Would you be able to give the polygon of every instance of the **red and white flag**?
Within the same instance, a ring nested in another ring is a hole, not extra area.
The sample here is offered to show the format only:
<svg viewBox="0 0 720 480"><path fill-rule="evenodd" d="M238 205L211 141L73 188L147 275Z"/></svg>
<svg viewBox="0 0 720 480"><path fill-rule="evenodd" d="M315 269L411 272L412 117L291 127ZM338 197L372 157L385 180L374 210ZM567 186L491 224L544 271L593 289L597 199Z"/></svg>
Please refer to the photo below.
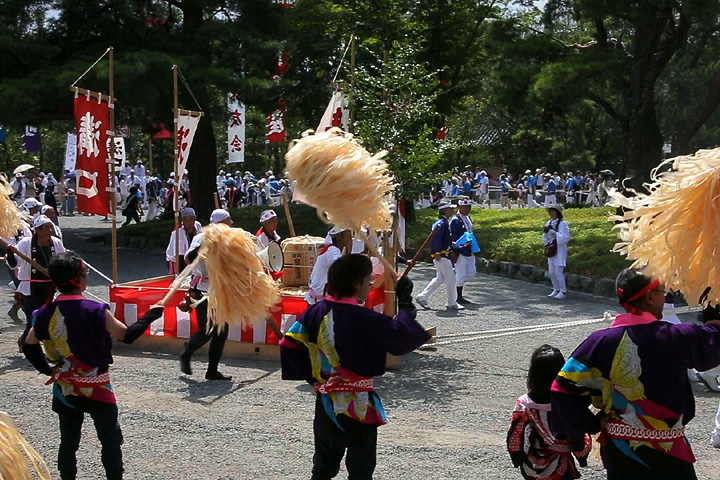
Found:
<svg viewBox="0 0 720 480"><path fill-rule="evenodd" d="M176 148L179 174L182 176L183 172L186 167L194 137L200 117L199 115L179 114L177 120L177 143Z"/></svg>
<svg viewBox="0 0 720 480"><path fill-rule="evenodd" d="M246 112L245 105L238 101L235 96L229 94L228 101L228 109L229 113L228 128L228 159L227 163L240 163L244 162L245 148L245 130Z"/></svg>
<svg viewBox="0 0 720 480"><path fill-rule="evenodd" d="M270 143L280 143L285 141L286 135L284 120L285 109L284 102L279 102L278 107L268 118L268 126L267 141Z"/></svg>
<svg viewBox="0 0 720 480"><path fill-rule="evenodd" d="M328 130L333 127L338 127L347 132L349 128L350 115L349 104L347 98L343 92L335 91L324 113L316 132L323 132Z"/></svg>
<svg viewBox="0 0 720 480"><path fill-rule="evenodd" d="M107 103L87 96L75 96L74 103L75 122L77 138L76 188L78 212L106 215L110 213L110 203L107 189L109 184L108 152L107 148L109 124L109 107Z"/></svg>

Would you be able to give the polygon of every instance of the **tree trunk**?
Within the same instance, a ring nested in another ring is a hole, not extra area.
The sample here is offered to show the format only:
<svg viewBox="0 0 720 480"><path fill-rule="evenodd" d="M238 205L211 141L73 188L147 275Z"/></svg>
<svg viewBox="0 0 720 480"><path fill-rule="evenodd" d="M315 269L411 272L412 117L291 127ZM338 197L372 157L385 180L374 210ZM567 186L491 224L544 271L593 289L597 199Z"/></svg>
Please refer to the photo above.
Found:
<svg viewBox="0 0 720 480"><path fill-rule="evenodd" d="M196 212L199 220L204 223L208 220L211 213L214 208L214 195L216 191L215 176L215 167L217 163L216 142L212 122L212 117L206 113L201 119L198 125L191 149L187 167L189 175L192 205Z"/></svg>
<svg viewBox="0 0 720 480"><path fill-rule="evenodd" d="M651 170L657 166L662 160L663 139L658 121L653 97L651 96L640 103L639 107L630 113L630 120L627 125L626 140L628 160L627 165L628 169L627 173L631 178L631 186L636 189L642 189L643 183L649 180Z"/></svg>

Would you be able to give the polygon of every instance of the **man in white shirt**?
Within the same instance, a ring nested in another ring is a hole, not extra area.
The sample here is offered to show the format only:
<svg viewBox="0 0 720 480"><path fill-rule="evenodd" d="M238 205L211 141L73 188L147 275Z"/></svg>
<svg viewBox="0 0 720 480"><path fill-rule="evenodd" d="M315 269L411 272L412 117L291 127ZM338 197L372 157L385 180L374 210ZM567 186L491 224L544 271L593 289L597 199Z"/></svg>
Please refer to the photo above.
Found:
<svg viewBox="0 0 720 480"><path fill-rule="evenodd" d="M228 334L227 325L221 332L216 325L208 334L207 329L207 300L198 304L195 310L197 318L198 330L188 341L184 350L180 357L181 371L188 375L192 375L190 360L194 352L210 341L208 356L209 360L205 380L218 380L229 381L233 377L224 375L218 371L218 366ZM190 292L195 300L199 300L209 287L209 279L207 269L204 261L200 261L193 271L191 284L193 287ZM185 261L189 264L195 260L204 238L204 233L198 233L193 239L185 255ZM214 224L224 223L231 226L233 222L229 213L222 209L216 209L211 213L210 221ZM213 272L218 275L222 272Z"/></svg>
<svg viewBox="0 0 720 480"><path fill-rule="evenodd" d="M202 226L196 219L196 214L193 208L186 208L181 211L181 220L182 224L178 230L173 230L166 251L166 261L168 262L169 274L178 274L182 272L186 266L184 258L185 254L196 235L202 232ZM178 253L180 265L175 265L176 259L176 242L179 244ZM175 239L179 234L179 242Z"/></svg>
<svg viewBox="0 0 720 480"><path fill-rule="evenodd" d="M23 177L22 173L16 173L14 181L10 184L13 189L13 193L12 198L16 204L16 205L21 206L25 200L27 188L24 177Z"/></svg>
<svg viewBox="0 0 720 480"><path fill-rule="evenodd" d="M348 254L352 246L352 232L346 228L340 228L336 226L331 229L329 234L332 239L332 243L323 248L317 258L309 279L309 289L305 297L308 304L312 305L324 298L328 272L329 268L336 260L342 256L344 249Z"/></svg>
<svg viewBox="0 0 720 480"><path fill-rule="evenodd" d="M266 210L262 212L259 220L261 225L260 229L256 233L257 240L256 245L258 253L268 247L271 242L275 242L279 244L281 238L277 232L278 221L277 214L272 210Z"/></svg>

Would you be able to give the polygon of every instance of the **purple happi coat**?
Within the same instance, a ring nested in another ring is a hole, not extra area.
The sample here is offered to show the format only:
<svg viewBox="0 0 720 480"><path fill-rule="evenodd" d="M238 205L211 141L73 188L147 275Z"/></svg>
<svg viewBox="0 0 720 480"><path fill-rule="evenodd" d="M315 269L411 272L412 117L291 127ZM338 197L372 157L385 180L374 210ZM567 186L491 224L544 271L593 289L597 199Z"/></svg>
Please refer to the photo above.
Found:
<svg viewBox="0 0 720 480"><path fill-rule="evenodd" d="M660 321L646 311L635 314L618 315L611 327L594 332L575 350L562 369L552 387L551 398L551 422L556 433L564 438L579 439L586 433L604 432L601 441L611 442L628 457L647 466L638 447L644 446L688 462L694 462L695 458L689 443L684 434L684 426L695 416L695 401L687 373L689 368L705 371L720 364L720 325L672 324ZM588 409L591 404L601 410L596 416ZM609 472L613 465L606 465Z"/></svg>
<svg viewBox="0 0 720 480"><path fill-rule="evenodd" d="M380 425L387 423L385 413L379 397L372 388L372 377L384 374L387 354L404 355L424 344L431 337L415 319L414 315L402 310L393 318L358 305L354 299L331 300L325 299L310 307L290 328L281 343L282 378L288 380L304 380L314 385L321 398L325 412L341 428L335 417L345 415L361 423Z"/></svg>

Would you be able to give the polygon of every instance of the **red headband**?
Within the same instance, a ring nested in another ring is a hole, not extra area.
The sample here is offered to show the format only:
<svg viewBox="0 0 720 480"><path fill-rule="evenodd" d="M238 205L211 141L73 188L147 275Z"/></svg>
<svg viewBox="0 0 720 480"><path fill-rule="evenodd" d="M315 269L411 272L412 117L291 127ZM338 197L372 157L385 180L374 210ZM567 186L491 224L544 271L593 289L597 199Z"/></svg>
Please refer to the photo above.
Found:
<svg viewBox="0 0 720 480"><path fill-rule="evenodd" d="M81 265L79 270L78 272L74 277L63 283L59 283L58 286L60 286L69 284L77 288L81 288L81 284L78 280L82 275L85 269L85 266L84 261L81 261Z"/></svg>
<svg viewBox="0 0 720 480"><path fill-rule="evenodd" d="M620 288L617 289L617 293L620 300L621 306L629 313L634 314L640 311L635 307L630 304L644 296L647 292L652 290L660 284L660 281L656 279L647 286L634 295L628 299L623 299L624 295L624 290Z"/></svg>

